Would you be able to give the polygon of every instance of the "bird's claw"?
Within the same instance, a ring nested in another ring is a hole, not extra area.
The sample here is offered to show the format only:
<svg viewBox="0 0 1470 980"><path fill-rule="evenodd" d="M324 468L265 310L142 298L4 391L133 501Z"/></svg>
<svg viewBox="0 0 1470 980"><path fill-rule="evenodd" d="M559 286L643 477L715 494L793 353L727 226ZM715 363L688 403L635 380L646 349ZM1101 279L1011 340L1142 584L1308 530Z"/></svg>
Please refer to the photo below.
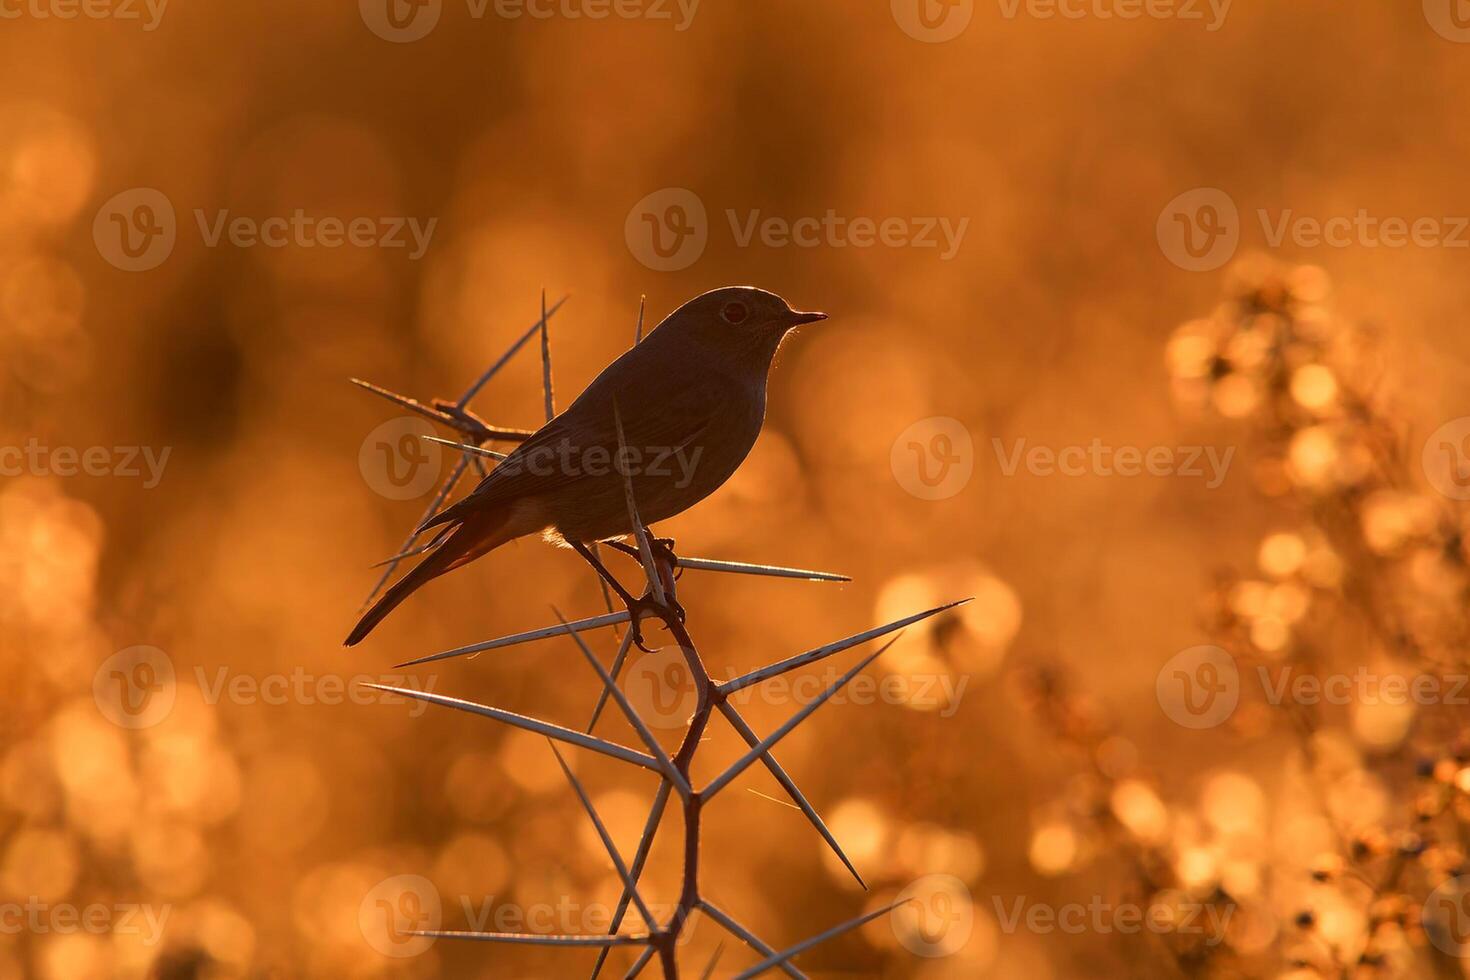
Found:
<svg viewBox="0 0 1470 980"><path fill-rule="evenodd" d="M634 644L646 654L654 651L645 645L641 622L645 616L659 620L668 628L670 614L676 616L682 625L686 620L686 613L681 604L670 596L662 603L652 596L647 594L629 601L630 627Z"/></svg>
<svg viewBox="0 0 1470 980"><path fill-rule="evenodd" d="M677 568L678 560L674 550L675 542L674 538L659 538L649 535L650 550L656 563L663 562L667 564L671 570Z"/></svg>
<svg viewBox="0 0 1470 980"><path fill-rule="evenodd" d="M632 643L641 651L646 654L650 654L656 652L645 644L643 635L640 624L634 620L631 626Z"/></svg>

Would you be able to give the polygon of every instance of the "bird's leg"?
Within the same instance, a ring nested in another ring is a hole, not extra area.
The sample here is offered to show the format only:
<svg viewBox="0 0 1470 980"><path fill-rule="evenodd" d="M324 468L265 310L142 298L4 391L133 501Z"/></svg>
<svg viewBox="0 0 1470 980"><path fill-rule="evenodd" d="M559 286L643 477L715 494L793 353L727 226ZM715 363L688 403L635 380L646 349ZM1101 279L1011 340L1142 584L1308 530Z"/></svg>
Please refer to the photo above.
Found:
<svg viewBox="0 0 1470 980"><path fill-rule="evenodd" d="M671 538L659 538L654 536L652 530L645 525L644 532L649 544L655 568L661 576L665 567L668 572L665 591L667 602L683 624L687 618L685 611L674 595L673 584L678 579L680 572L677 556L674 551L675 540Z"/></svg>
<svg viewBox="0 0 1470 980"><path fill-rule="evenodd" d="M625 603L631 606L636 601L604 564L585 544L579 541L568 541L573 549L586 561L590 564L599 575L619 596Z"/></svg>
<svg viewBox="0 0 1470 980"><path fill-rule="evenodd" d="M650 542L650 548L656 569L667 569L669 574L664 577L666 595L672 610L678 615L681 622L686 621L686 614L682 606L673 595L670 583L675 582L681 577L683 569L679 567L677 555L673 552L674 538L654 538L651 529L644 528ZM625 543L617 541L605 541L608 546L629 556L641 563L642 557L638 549Z"/></svg>
<svg viewBox="0 0 1470 980"><path fill-rule="evenodd" d="M640 622L645 611L663 620L666 612L649 593L637 598L629 593L593 552L581 541L568 541L576 552L592 566L599 575L617 594L625 604L630 615L630 625L634 644L645 653L654 652L644 645Z"/></svg>
<svg viewBox="0 0 1470 980"><path fill-rule="evenodd" d="M652 529L644 527L649 540L654 559L666 561L671 568L677 568L677 557L674 550L676 540L672 538L660 538L653 535Z"/></svg>

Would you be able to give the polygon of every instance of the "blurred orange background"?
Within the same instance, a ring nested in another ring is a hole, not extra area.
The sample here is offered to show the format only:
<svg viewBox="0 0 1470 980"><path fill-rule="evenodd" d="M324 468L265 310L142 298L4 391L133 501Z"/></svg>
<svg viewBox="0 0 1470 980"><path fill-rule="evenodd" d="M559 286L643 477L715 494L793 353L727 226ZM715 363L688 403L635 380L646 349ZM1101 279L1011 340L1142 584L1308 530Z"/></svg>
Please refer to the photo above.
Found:
<svg viewBox="0 0 1470 980"><path fill-rule="evenodd" d="M652 324L691 295L728 283L754 283L833 317L790 338L774 366L767 429L749 461L718 495L662 528L688 555L829 569L853 576L843 587L689 572L679 593L712 673L727 676L955 597L978 596L963 614L908 633L871 673L965 679L958 705L832 704L788 739L780 756L873 886L864 895L762 772L710 811L702 875L711 895L779 948L861 913L930 873L960 878L973 924L944 956L918 956L882 921L802 956L811 976L1046 978L1131 975L1150 937L1003 930L997 910L1018 898L1055 905L1118 894L1112 870L1053 862L1035 834L1051 824L1077 768L1004 681L1008 669L1046 660L1117 720L1134 766L1181 806L1225 806L1258 837L1263 868L1275 861L1292 733L1268 729L1246 739L1177 727L1154 698L1159 665L1206 637L1197 611L1218 567L1253 567L1261 536L1295 519L1255 489L1249 427L1176 405L1163 353L1175 326L1214 308L1227 272L1180 267L1159 225L1167 204L1197 188L1220 188L1238 209L1238 251L1326 269L1339 313L1376 325L1404 427L1419 437L1464 411L1470 363L1464 247L1274 246L1257 212L1446 219L1468 214L1470 48L1417 4L1232 4L1220 22L1173 17L1038 16L1032 7L959 2L964 29L937 43L902 1L660 4L670 15L590 17L575 0L508 17L452 0L398 11L439 20L409 41L371 0L168 4L159 15L60 18L61 0L0 3L0 446L137 447L142 474L64 475L30 463L0 478L0 620L8 682L0 699L0 903L142 905L169 913L160 938L130 930L21 929L0 939L0 977L584 976L592 953L438 942L415 956L386 956L365 937L358 913L379 881L419 874L442 896L445 928L467 928L459 896L517 905L616 902L617 877L542 741L456 712L312 695L208 697L219 678L402 679L392 665L435 651L604 609L595 580L571 553L526 540L423 590L358 649L339 645L367 591L433 494L385 494L372 434L404 413L347 383L358 376L423 399L458 394L537 319L542 294L571 297L550 323L559 406L632 342L641 295ZM558 639L413 671L436 691L581 726L599 688L570 641ZM1001 454L1026 446L1235 447L1218 488L1201 478L1006 472ZM288 240L284 247L208 240L222 213L258 222L300 211L315 218L434 221L425 250ZM162 650L175 673L166 717L129 729L101 710L93 679L114 654L140 645ZM819 238L810 248L742 234L748 221L828 215L963 229L954 249ZM945 500L916 496L900 436L953 418L970 437L968 480ZM582 754L576 765L625 852L637 839L654 781ZM493 424L532 428L541 422L541 371L534 343L495 377L471 407ZM681 269L658 268L641 214L670 219L671 187L698 199L705 247ZM109 231L130 230L141 188L172 206L172 248L136 272ZM651 866L651 893L672 902L681 857L671 824ZM687 970L696 971L724 936L706 919L689 940ZM767 732L797 708L754 698L746 714ZM716 726L706 776L740 744ZM140 448L170 453L153 487ZM432 474L448 471L453 452L426 449ZM731 947L718 976L755 962Z"/></svg>

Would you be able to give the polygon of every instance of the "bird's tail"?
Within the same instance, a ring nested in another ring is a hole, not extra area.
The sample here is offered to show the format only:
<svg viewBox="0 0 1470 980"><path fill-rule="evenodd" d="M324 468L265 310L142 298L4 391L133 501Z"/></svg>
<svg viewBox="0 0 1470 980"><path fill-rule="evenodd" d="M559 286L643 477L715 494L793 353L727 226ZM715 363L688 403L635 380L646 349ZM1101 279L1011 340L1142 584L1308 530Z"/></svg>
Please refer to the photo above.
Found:
<svg viewBox="0 0 1470 980"><path fill-rule="evenodd" d="M356 645L405 599L425 583L482 555L508 540L499 534L506 522L502 514L470 514L450 531L439 546L381 596L360 619L345 641L346 646Z"/></svg>

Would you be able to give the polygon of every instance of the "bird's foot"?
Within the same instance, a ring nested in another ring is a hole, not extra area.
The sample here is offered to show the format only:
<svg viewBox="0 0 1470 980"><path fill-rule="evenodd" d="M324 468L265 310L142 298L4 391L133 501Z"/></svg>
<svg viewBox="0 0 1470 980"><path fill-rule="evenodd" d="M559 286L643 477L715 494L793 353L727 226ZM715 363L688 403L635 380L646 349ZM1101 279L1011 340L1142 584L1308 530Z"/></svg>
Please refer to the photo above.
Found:
<svg viewBox="0 0 1470 980"><path fill-rule="evenodd" d="M675 539L654 537L649 529L645 528L648 533L651 554L656 565L666 565L676 581L682 576L683 569L678 565L678 558L675 552Z"/></svg>
<svg viewBox="0 0 1470 980"><path fill-rule="evenodd" d="M667 630L671 616L677 616L679 623L683 624L686 620L686 614L681 604L670 595L662 602L650 594L645 593L642 597L627 600L627 605L630 616L630 629L634 644L646 654L654 651L645 645L641 622L646 617L661 621Z"/></svg>
<svg viewBox="0 0 1470 980"><path fill-rule="evenodd" d="M646 645L641 625L642 619L647 616L662 620L664 615L663 608L655 599L646 595L629 601L628 608L630 615L630 630L633 642L643 653L653 653L653 649Z"/></svg>

